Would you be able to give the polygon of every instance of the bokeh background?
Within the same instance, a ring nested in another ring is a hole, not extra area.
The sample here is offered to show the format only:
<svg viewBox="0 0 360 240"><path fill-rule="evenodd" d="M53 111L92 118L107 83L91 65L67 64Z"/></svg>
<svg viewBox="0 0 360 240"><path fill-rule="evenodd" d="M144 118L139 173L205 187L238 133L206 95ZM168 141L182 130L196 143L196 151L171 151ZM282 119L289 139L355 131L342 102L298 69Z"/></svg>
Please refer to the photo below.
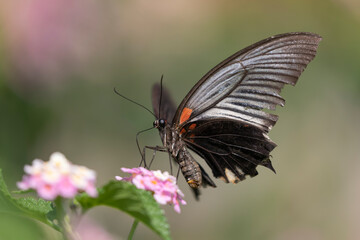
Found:
<svg viewBox="0 0 360 240"><path fill-rule="evenodd" d="M287 100L286 106L275 111L281 117L269 136L279 145L272 153L276 175L264 168L259 167L259 176L232 186L217 180L218 189L204 189L200 201L195 201L184 180L180 177L180 186L184 190L188 204L178 215L169 207L165 207L174 239L315 239L360 239L360 19L360 2L356 0L314 0L292 1L283 0L225 1L205 0L195 1L173 0L96 1L92 0L38 0L20 1L15 0L0 2L0 165L10 189L16 189L15 183L21 179L24 164L28 164L35 158L47 159L52 152L61 151L73 162L87 166L98 171L99 186L120 174L120 167L136 167L141 159L135 143L136 132L151 127L154 119L149 113L114 94L114 89L151 108L150 88L164 73L164 84L172 93L177 104L202 75L231 54L257 41L279 33L299 31L315 32L323 37L317 56L303 74L296 87L285 87L282 94ZM124 213L101 207L88 213L89 219L103 228L117 239L126 238L133 220ZM41 224L29 222L15 234L29 234L36 229L41 229L40 239L58 239L59 235ZM141 134L141 145L161 145L157 130ZM158 153L153 169L169 170L167 154ZM156 235L141 225L135 235L135 239L159 239ZM5 221L17 221L8 216Z"/></svg>

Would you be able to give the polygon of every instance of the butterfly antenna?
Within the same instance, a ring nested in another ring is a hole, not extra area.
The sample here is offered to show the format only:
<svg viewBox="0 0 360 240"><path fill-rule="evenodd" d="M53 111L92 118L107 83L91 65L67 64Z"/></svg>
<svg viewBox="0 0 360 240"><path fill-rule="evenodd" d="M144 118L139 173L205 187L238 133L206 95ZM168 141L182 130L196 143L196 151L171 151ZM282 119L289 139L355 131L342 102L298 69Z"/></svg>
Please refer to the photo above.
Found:
<svg viewBox="0 0 360 240"><path fill-rule="evenodd" d="M157 118L153 112L149 109L143 105L139 103L138 103L135 101L126 97L118 92L116 89L117 88L114 88L114 92L118 95L127 100L141 107L149 112L156 118Z"/></svg>
<svg viewBox="0 0 360 240"><path fill-rule="evenodd" d="M160 95L159 110L159 114L158 119L160 119L161 107L162 100L162 96L163 84L162 85L163 81L163 75L161 76L160 85Z"/></svg>

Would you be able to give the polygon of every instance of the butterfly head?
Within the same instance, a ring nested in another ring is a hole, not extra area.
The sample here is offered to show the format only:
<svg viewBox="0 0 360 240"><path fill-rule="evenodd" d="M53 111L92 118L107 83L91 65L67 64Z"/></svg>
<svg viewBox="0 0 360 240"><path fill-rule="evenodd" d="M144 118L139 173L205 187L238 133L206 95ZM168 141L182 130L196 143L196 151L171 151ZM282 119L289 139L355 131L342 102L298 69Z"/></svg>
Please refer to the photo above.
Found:
<svg viewBox="0 0 360 240"><path fill-rule="evenodd" d="M158 119L153 122L153 126L158 129L162 129L165 128L167 121L163 119Z"/></svg>

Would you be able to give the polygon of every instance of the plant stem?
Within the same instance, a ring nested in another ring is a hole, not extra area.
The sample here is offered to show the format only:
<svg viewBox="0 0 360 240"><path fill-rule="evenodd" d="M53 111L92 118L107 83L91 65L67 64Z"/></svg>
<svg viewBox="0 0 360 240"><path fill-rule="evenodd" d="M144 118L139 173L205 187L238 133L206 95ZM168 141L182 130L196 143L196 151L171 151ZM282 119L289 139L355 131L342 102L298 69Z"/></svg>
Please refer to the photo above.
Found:
<svg viewBox="0 0 360 240"><path fill-rule="evenodd" d="M59 227L60 225L60 230L63 236L64 240L65 240L69 239L67 237L65 225L65 215L66 213L63 204L63 199L59 197L55 199L56 211L56 218L58 222Z"/></svg>
<svg viewBox="0 0 360 240"><path fill-rule="evenodd" d="M134 219L134 221L131 228L130 232L128 236L128 240L132 240L133 236L139 222L137 219Z"/></svg>

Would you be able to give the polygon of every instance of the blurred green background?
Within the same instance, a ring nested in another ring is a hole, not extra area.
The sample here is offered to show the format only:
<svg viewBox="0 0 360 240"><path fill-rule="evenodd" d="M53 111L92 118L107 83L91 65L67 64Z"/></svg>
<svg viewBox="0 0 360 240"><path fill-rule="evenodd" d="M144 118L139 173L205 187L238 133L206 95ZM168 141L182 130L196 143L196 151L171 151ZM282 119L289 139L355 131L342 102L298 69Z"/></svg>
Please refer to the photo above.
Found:
<svg viewBox="0 0 360 240"><path fill-rule="evenodd" d="M183 207L180 216L169 207L165 207L174 239L360 239L360 60L360 2L356 0L287 1L283 0L233 1L185 1L181 0L163 1L106 1L32 0L28 1L4 1L0 3L0 164L10 189L16 189L15 183L21 179L24 164L28 164L35 158L47 159L53 151L62 151L73 163L85 165L98 171L98 186L121 174L120 167L138 167L140 157L135 142L135 133L152 126L153 118L149 113L114 94L114 89L151 108L150 88L164 73L164 84L172 93L177 104L202 75L231 54L257 41L275 34L298 31L316 32L323 37L317 56L302 75L296 87L285 87L282 94L287 101L286 106L275 111L281 117L269 136L279 145L272 153L276 175L264 168L259 167L259 176L232 186L217 180L218 189L204 189L200 202L195 201L182 177L179 182L185 193L188 205ZM117 238L126 238L133 221L129 216L104 207L91 211L88 216ZM141 135L141 145L161 145L157 130ZM167 154L158 153L153 169L169 170ZM135 239L159 239L156 235L141 225L135 235ZM59 236L43 227L43 239Z"/></svg>

